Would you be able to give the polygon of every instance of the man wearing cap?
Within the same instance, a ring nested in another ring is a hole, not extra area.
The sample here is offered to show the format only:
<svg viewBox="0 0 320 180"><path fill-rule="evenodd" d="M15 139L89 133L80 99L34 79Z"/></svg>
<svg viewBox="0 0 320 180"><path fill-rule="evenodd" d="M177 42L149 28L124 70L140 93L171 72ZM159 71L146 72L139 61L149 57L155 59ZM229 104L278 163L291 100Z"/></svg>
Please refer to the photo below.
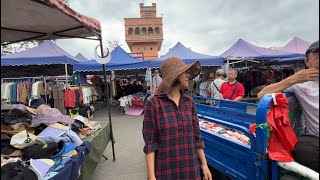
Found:
<svg viewBox="0 0 320 180"><path fill-rule="evenodd" d="M299 138L294 155L295 161L314 170L315 171L319 172L319 41L316 41L307 49L306 54L305 62L307 69L302 70L291 76L277 83L268 86L261 90L261 91L258 95L259 100L266 94L281 92L289 92L293 93L298 100L301 105L302 110L303 114L301 118L305 121L306 127L306 133L299 137Z"/></svg>
<svg viewBox="0 0 320 180"><path fill-rule="evenodd" d="M160 85L162 81L162 79L159 74L159 70L154 70L154 76L152 82L152 91L153 95L155 93L157 89Z"/></svg>
<svg viewBox="0 0 320 180"><path fill-rule="evenodd" d="M142 131L145 144L144 149L146 156L146 160L149 180L166 180L170 179L179 180L201 180L201 172L206 180L213 180L208 167L204 153L204 144L200 132L199 123L196 111L196 107L192 99L183 92L188 88L189 80L197 76L201 70L201 66L198 60L190 65L185 64L182 60L175 57L173 57L164 61L161 67L161 71L163 74L163 80L153 96L146 101L144 113L143 129Z"/></svg>

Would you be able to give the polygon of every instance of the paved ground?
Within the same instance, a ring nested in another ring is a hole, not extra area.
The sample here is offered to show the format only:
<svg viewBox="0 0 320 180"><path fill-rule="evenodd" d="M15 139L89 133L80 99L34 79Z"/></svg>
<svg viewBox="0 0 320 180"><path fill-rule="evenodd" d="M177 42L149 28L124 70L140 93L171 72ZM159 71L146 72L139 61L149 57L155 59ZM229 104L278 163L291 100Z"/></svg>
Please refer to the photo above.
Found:
<svg viewBox="0 0 320 180"><path fill-rule="evenodd" d="M109 143L104 153L105 156L109 158L109 160L106 160L102 157L97 167L92 179L95 180L138 180L147 179L145 160L144 152L142 151L144 144L142 136L142 126L143 116L135 116L121 115L119 108L113 107L112 110L112 115L113 129L115 140L116 161L112 163L112 152L111 143ZM103 107L98 108L95 114L95 120L100 121L108 121L108 115L105 107L101 106ZM247 111L254 114L255 108L250 107Z"/></svg>
<svg viewBox="0 0 320 180"><path fill-rule="evenodd" d="M129 116L120 114L120 109L116 108L112 108L112 114L113 130L115 139L116 161L112 163L112 154L111 141L103 154L110 159L106 161L103 157L97 167L92 179L95 180L140 180L147 179L146 171L145 158L143 151L144 142L142 136L142 126L143 116ZM95 115L95 120L100 121L107 121L108 119L107 111L99 109Z"/></svg>

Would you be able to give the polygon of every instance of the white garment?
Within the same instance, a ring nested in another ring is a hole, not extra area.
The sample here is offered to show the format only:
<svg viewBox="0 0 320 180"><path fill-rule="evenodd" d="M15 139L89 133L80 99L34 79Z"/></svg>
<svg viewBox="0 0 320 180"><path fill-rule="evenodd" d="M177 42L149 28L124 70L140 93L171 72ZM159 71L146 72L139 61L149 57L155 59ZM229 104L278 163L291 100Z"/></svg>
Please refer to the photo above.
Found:
<svg viewBox="0 0 320 180"><path fill-rule="evenodd" d="M303 112L302 116L302 120L304 120L306 124L306 133L309 134L319 137L319 82L311 81L307 81L309 82L299 83L301 84L296 84L283 91L286 92L292 92L298 100L301 105L302 111Z"/></svg>
<svg viewBox="0 0 320 180"><path fill-rule="evenodd" d="M146 84L147 86L151 86L152 82L151 83L152 79L151 70L148 69L146 72L145 77Z"/></svg>
<svg viewBox="0 0 320 180"><path fill-rule="evenodd" d="M157 89L159 87L162 81L162 78L160 76L156 76L152 78L154 79L152 81L153 85L155 85Z"/></svg>
<svg viewBox="0 0 320 180"><path fill-rule="evenodd" d="M41 81L39 81L32 84L32 97L35 99L41 98L42 97L38 97L38 86L40 82L41 84Z"/></svg>
<svg viewBox="0 0 320 180"><path fill-rule="evenodd" d="M202 82L202 84L201 82L199 86L200 92L199 91L200 95L200 96L207 97L206 92L207 82Z"/></svg>
<svg viewBox="0 0 320 180"><path fill-rule="evenodd" d="M225 81L220 79L215 79L211 84L211 91L213 91L214 95L214 97L212 98L219 99L220 99L220 91L219 93L221 86ZM216 85L217 87L214 86Z"/></svg>

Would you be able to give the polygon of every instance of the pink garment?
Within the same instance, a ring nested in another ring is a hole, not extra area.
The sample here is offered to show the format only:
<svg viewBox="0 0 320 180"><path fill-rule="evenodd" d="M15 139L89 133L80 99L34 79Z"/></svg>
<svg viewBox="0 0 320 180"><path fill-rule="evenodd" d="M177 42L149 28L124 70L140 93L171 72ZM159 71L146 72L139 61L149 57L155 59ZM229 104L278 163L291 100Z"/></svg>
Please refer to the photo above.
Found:
<svg viewBox="0 0 320 180"><path fill-rule="evenodd" d="M75 121L70 116L64 115L57 109L55 108L49 108L45 109L40 109L35 115L31 122L31 127L35 127L41 124L42 123L48 125L54 124L58 122L66 125L70 125Z"/></svg>

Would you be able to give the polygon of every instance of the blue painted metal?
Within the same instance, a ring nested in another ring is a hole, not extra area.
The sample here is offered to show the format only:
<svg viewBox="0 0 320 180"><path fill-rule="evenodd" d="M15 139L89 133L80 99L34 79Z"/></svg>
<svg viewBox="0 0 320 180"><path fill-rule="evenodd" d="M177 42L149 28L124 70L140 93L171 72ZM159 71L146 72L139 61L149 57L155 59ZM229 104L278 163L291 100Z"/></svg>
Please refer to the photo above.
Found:
<svg viewBox="0 0 320 180"><path fill-rule="evenodd" d="M267 122L266 116L269 110L270 103L272 102L272 96L264 96L258 104L222 100L200 97L194 97L195 102L199 101L212 100L216 102L217 106L212 106L196 103L198 116L199 118L241 131L242 132L249 137L251 145L248 146L226 138L222 136L203 129L200 130L205 143L205 154L209 165L218 170L226 176L232 179L241 180L265 180L265 178L276 180L278 179L278 168L276 162L267 159L267 143L266 130L257 128L256 135L255 138L249 130L249 125L254 123L259 124L263 124ZM250 105L257 108L256 114L248 114L247 109Z"/></svg>

